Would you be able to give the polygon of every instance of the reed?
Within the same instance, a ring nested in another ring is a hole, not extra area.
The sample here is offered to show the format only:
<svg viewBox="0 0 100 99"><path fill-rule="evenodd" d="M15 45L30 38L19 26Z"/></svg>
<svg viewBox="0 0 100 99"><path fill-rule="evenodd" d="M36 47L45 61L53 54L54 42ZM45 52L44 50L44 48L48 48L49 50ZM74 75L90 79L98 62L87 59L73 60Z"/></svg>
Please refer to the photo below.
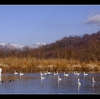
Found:
<svg viewBox="0 0 100 99"><path fill-rule="evenodd" d="M77 71L83 72L84 71L90 72L89 71L95 72L99 72L100 70L100 63L99 61L91 62L93 61L87 62L81 62L78 60L74 60L58 59L37 59L33 57L26 57L22 58L12 57L8 57L4 58L0 58L0 67L3 68L3 72L6 72L13 73L14 71L15 70L19 72L20 70L24 72L37 72L44 71L48 70L54 72L52 71L57 71L61 72L66 71L64 72Z"/></svg>

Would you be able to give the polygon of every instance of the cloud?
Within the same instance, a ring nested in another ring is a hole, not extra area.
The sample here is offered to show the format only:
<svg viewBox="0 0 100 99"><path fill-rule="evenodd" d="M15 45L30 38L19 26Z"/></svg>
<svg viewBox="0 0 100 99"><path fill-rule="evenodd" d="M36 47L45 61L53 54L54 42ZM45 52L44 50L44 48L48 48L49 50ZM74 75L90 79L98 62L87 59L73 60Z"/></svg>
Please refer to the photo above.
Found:
<svg viewBox="0 0 100 99"><path fill-rule="evenodd" d="M100 23L100 14L96 14L98 15L93 15L87 18L87 21L86 19L85 24L94 24L99 25Z"/></svg>

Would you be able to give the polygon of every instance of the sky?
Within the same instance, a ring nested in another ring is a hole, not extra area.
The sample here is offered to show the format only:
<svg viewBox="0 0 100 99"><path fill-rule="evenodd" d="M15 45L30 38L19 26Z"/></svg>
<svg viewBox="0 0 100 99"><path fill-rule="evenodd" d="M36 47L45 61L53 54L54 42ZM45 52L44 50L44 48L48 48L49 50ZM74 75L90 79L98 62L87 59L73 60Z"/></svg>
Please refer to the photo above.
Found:
<svg viewBox="0 0 100 99"><path fill-rule="evenodd" d="M78 35L76 36L81 36L85 34L91 34L100 31L100 6L98 5L0 5L0 43L9 43L14 44L29 45L34 44L38 42L45 43L49 44L61 39L66 36L68 36L66 37Z"/></svg>

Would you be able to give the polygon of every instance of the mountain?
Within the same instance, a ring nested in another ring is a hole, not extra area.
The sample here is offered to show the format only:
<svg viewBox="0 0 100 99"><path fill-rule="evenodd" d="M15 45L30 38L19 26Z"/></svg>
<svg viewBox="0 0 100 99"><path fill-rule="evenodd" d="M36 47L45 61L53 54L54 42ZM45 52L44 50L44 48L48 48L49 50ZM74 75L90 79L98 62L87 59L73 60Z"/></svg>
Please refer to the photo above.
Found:
<svg viewBox="0 0 100 99"><path fill-rule="evenodd" d="M3 48L7 48L14 49L12 48L21 49L25 46L19 44L15 44L5 43L0 43L0 47L1 45Z"/></svg>
<svg viewBox="0 0 100 99"><path fill-rule="evenodd" d="M46 43L42 43L38 42L37 43L30 45L27 46L30 48L36 48L46 45Z"/></svg>
<svg viewBox="0 0 100 99"><path fill-rule="evenodd" d="M64 58L69 60L72 59L70 60L76 59L74 60L89 61L100 60L100 31L98 31L98 32L90 34L85 34L82 36L72 36L66 37L66 36L61 39L56 41L56 42L49 44L46 45L37 49L38 50L34 50L33 53L35 53L34 56L36 57L47 58L45 59L50 58L58 58L62 59Z"/></svg>
<svg viewBox="0 0 100 99"><path fill-rule="evenodd" d="M25 46L24 46L24 50L21 50L9 51L9 49L5 50L6 49L0 49L0 57L12 56L21 57L33 57L37 59L60 59L73 60L77 60L81 62L88 62L89 64L89 61L100 61L100 31L98 31L98 32L90 34L85 34L82 36L72 36L66 37L66 36L59 40L57 40L57 41L50 44L40 43L36 43L31 45ZM7 47L12 48L16 47L14 46L16 45L17 48L22 48L23 46L20 46L18 43L17 45L15 44L9 44L1 43L0 47L5 46L7 49ZM76 62L75 64L77 64ZM30 48L27 48L28 47ZM3 51L4 50L6 51Z"/></svg>
<svg viewBox="0 0 100 99"><path fill-rule="evenodd" d="M0 46L4 48L4 47L12 49L14 48L17 49L21 49L26 46L18 44L3 43L0 43ZM43 46L41 45L46 45L46 43L38 43L40 42L36 43L32 45L26 45L27 47L32 48L37 48Z"/></svg>

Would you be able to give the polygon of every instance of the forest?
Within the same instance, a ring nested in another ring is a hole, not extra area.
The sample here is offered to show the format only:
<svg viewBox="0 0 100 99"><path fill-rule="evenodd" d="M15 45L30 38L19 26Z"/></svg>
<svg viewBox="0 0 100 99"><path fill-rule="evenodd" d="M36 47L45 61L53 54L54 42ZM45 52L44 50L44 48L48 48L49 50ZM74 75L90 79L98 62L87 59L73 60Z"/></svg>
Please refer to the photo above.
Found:
<svg viewBox="0 0 100 99"><path fill-rule="evenodd" d="M75 71L81 71L79 72L85 71L90 72L88 71L95 72L99 72L100 70L100 31L96 32L98 33L86 34L85 34L81 36L75 36L77 35L66 37L68 36L66 36L61 39L54 42L50 44L47 44L37 48L30 48L27 46L23 47L23 49L18 49L14 48L10 49L9 47L4 47L0 46L0 67L3 68L3 72L7 72L12 73L15 69L16 71L31 72L47 71L45 70L52 71L52 72L57 70L60 72L64 71L68 72Z"/></svg>

